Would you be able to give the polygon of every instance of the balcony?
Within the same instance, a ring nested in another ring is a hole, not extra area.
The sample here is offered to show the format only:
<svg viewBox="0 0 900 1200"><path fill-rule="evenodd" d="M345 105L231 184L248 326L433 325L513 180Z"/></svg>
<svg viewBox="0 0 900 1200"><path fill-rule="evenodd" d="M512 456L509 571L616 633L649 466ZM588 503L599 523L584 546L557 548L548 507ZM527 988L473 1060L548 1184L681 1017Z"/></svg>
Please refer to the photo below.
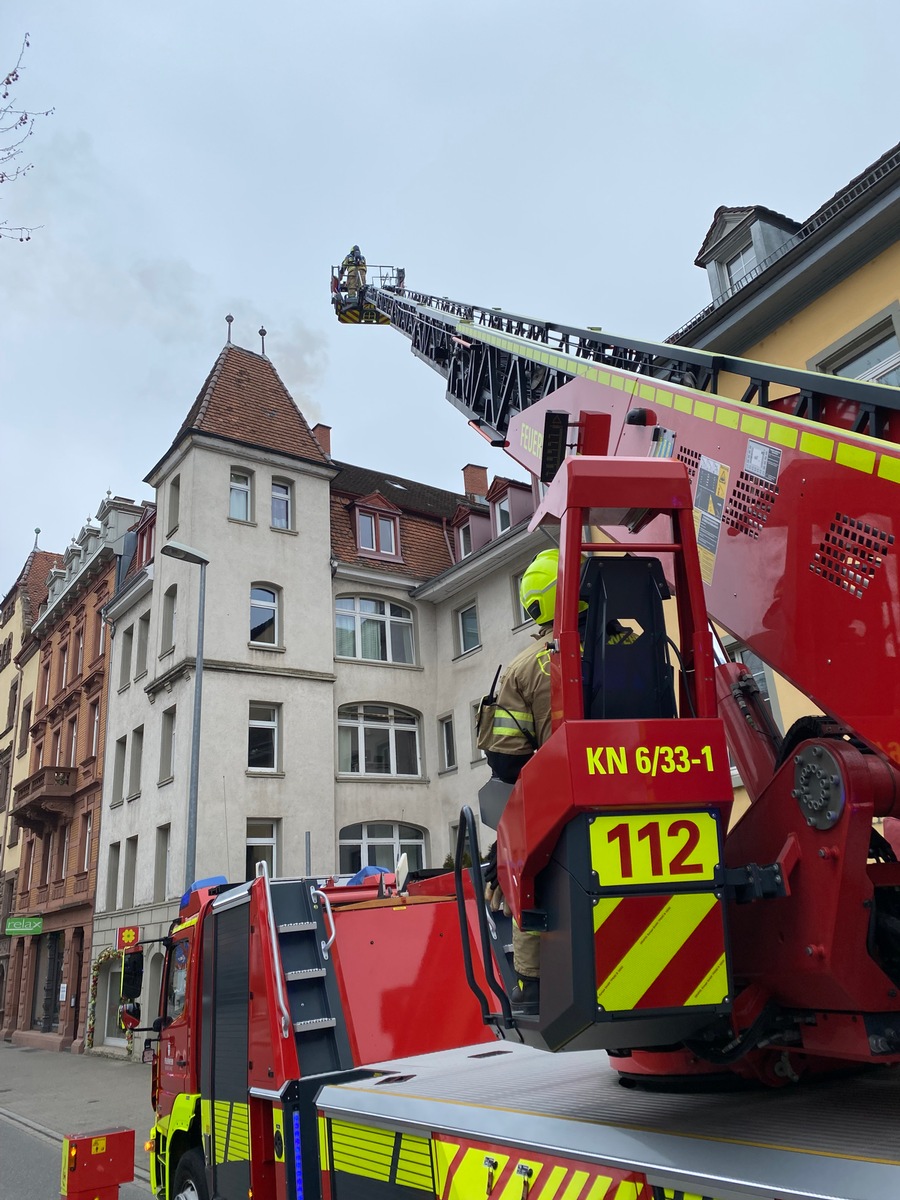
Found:
<svg viewBox="0 0 900 1200"><path fill-rule="evenodd" d="M55 828L61 817L71 813L78 782L78 768L74 766L47 766L41 768L15 787L12 812L19 824L41 835L46 827Z"/></svg>

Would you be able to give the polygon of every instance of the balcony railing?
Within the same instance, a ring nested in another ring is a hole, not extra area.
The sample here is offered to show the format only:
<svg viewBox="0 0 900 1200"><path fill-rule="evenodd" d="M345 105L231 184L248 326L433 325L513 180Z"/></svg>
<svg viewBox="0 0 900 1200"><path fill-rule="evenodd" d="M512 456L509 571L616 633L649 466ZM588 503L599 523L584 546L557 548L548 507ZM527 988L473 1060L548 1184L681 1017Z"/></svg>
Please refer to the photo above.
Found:
<svg viewBox="0 0 900 1200"><path fill-rule="evenodd" d="M40 832L46 825L55 826L60 816L69 812L78 786L78 768L74 766L44 766L14 788L13 813L19 824Z"/></svg>

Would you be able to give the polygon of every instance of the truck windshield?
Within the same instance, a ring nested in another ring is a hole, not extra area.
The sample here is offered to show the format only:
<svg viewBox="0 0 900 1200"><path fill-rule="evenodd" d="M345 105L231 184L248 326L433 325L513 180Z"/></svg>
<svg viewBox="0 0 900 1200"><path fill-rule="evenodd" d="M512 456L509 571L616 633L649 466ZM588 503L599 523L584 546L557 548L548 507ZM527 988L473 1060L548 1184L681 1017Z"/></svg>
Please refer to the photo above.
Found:
<svg viewBox="0 0 900 1200"><path fill-rule="evenodd" d="M189 958L189 939L182 939L174 942L170 951L166 995L166 1015L171 1021L181 1016L185 1008Z"/></svg>

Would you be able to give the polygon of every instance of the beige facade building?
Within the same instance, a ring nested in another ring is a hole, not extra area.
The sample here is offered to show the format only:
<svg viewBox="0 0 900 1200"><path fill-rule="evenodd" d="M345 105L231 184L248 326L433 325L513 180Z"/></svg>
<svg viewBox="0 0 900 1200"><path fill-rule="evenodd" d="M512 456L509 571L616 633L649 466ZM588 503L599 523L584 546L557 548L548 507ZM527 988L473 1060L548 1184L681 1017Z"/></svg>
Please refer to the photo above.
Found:
<svg viewBox="0 0 900 1200"><path fill-rule="evenodd" d="M164 553L168 543L191 547L207 560L195 877L247 878L261 858L275 875L349 876L366 864L391 868L404 851L414 869L441 866L451 850L461 803L474 804L488 770L473 741L473 706L529 634L518 603L516 579L545 538L526 533L533 502L531 486L498 478L489 489L486 469L469 465L458 494L333 459L327 426L310 429L267 358L228 344L167 453L147 477L157 496L131 532L132 548L119 588L104 609L110 632L110 691L93 960L98 982L93 1044L124 1050L126 1041L117 1019L120 960L113 952L119 927L138 925L146 948L144 1011L157 1007L164 938L186 885L185 856L201 569Z"/></svg>

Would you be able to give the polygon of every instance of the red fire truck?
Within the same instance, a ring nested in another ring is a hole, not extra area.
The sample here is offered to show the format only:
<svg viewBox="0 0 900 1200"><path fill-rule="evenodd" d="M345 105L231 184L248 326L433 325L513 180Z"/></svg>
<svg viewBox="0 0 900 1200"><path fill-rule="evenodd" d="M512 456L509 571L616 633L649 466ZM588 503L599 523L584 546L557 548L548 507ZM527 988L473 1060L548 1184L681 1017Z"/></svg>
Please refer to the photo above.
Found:
<svg viewBox="0 0 900 1200"><path fill-rule="evenodd" d="M448 398L486 435L549 485L533 522L558 528L561 570L550 658L554 733L524 769L497 822L499 876L516 921L542 936L540 1014L514 1018L508 1002L507 926L484 910L479 868L462 869L464 850L479 863L475 817L464 811L454 873L360 890L260 877L236 886L210 881L187 894L169 940L154 1075L153 1184L162 1200L239 1196L360 1200L407 1196L500 1200L886 1200L900 1195L900 1140L893 1111L900 1096L900 865L877 824L899 811L900 589L896 545L900 466L900 391L545 323L405 290L402 274L385 267L389 286L369 286L357 304L410 337L413 351L446 377ZM780 735L745 667L728 661L706 613L804 692L820 712ZM752 801L734 820L731 754ZM610 621L627 620L640 637L610 646L605 632Z"/></svg>

